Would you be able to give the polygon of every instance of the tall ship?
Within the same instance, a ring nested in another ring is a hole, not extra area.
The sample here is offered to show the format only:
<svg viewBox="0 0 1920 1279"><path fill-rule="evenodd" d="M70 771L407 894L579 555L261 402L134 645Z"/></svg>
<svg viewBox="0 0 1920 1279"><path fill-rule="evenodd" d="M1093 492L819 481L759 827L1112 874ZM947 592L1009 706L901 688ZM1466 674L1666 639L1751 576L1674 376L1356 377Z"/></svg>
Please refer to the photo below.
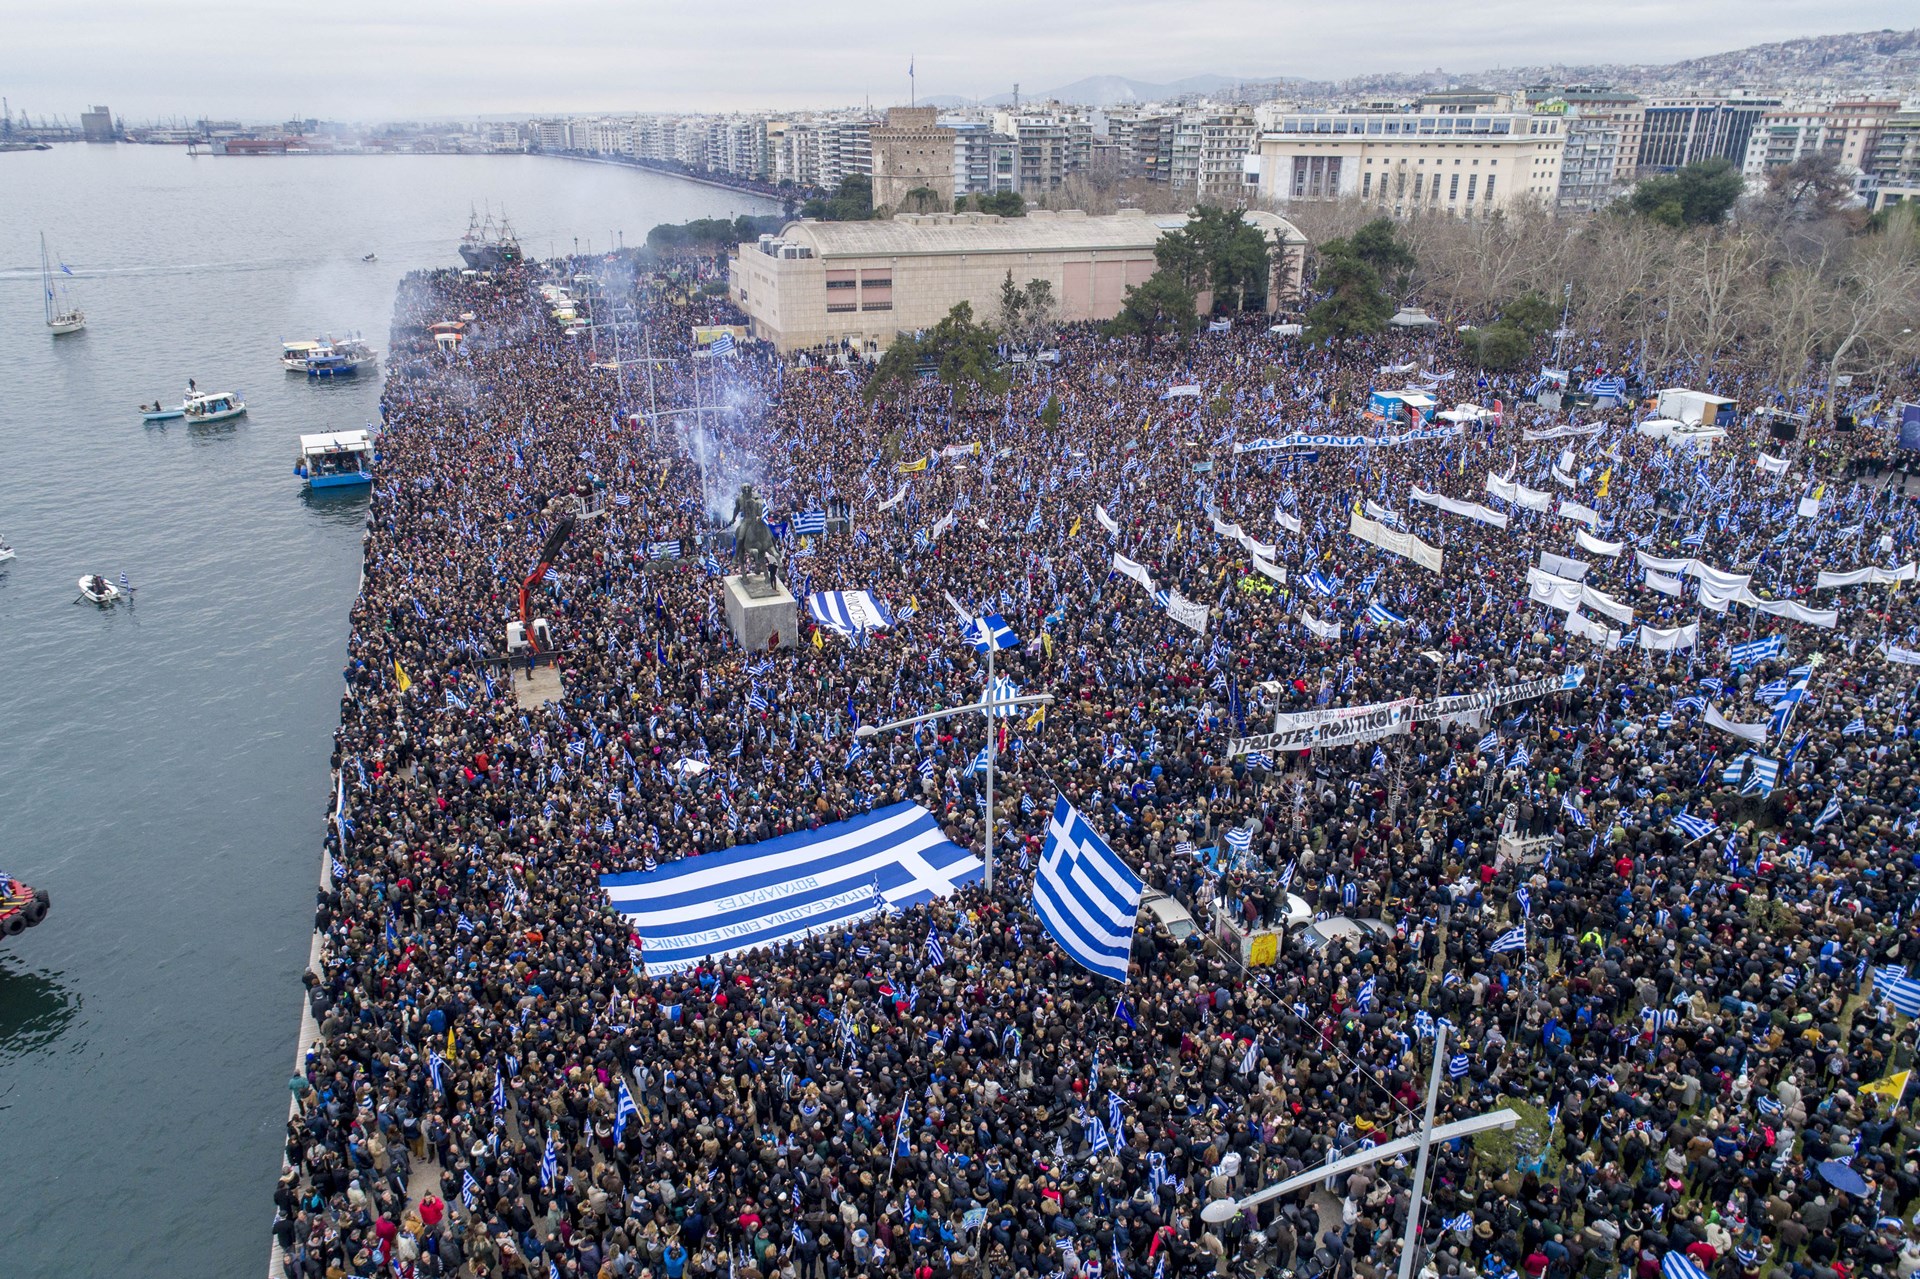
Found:
<svg viewBox="0 0 1920 1279"><path fill-rule="evenodd" d="M491 270L518 265L524 259L510 224L504 215L496 224L490 213L483 215L476 212L471 215L469 226L459 246L459 252L468 267L477 270Z"/></svg>

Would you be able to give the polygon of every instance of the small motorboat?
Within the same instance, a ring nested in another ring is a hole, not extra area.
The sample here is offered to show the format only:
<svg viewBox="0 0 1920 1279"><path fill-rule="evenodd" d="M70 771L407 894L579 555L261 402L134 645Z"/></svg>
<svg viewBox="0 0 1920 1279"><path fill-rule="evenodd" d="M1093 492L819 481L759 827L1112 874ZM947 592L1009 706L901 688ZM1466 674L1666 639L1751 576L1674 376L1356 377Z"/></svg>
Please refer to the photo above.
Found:
<svg viewBox="0 0 1920 1279"><path fill-rule="evenodd" d="M377 255L370 252L362 257L362 261L366 263L372 263L377 261Z"/></svg>
<svg viewBox="0 0 1920 1279"><path fill-rule="evenodd" d="M142 403L140 410L144 422L150 423L170 421L184 417L184 406L166 407L157 399L151 406Z"/></svg>
<svg viewBox="0 0 1920 1279"><path fill-rule="evenodd" d="M0 537L0 565L13 560L16 556L14 550L6 543L3 537Z"/></svg>
<svg viewBox="0 0 1920 1279"><path fill-rule="evenodd" d="M0 870L0 936L13 937L42 922L50 910L50 896L46 890L33 888Z"/></svg>
<svg viewBox="0 0 1920 1279"><path fill-rule="evenodd" d="M191 424L203 424L224 421L246 414L246 404L238 392L221 392L217 393L198 393L190 395L182 406L182 414Z"/></svg>
<svg viewBox="0 0 1920 1279"><path fill-rule="evenodd" d="M96 574L82 576L78 583L81 597L89 602L103 607L112 605L120 599L122 593L112 582L102 576Z"/></svg>

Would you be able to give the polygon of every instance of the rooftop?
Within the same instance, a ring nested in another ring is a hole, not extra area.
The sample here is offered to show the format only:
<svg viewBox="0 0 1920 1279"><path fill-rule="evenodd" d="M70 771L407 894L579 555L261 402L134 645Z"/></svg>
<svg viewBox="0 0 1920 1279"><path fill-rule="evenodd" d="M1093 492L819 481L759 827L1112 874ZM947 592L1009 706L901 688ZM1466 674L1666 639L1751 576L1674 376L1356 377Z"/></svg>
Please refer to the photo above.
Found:
<svg viewBox="0 0 1920 1279"><path fill-rule="evenodd" d="M887 220L836 222L806 220L786 224L778 240L811 248L817 257L927 255L984 252L1149 248L1168 231L1180 229L1188 221L1187 215L1155 216L1137 210L1095 217L1076 210L1035 210L1015 219L980 213L899 215ZM1290 222L1272 213L1249 210L1243 216L1272 237L1291 243L1304 243L1305 238Z"/></svg>

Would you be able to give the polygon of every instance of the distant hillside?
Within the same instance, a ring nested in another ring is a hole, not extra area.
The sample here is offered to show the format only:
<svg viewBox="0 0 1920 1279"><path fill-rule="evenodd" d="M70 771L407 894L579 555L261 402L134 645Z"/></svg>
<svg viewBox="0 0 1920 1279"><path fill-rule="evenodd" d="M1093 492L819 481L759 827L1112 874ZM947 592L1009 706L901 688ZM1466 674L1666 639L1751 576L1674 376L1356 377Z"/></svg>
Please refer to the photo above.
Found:
<svg viewBox="0 0 1920 1279"><path fill-rule="evenodd" d="M1278 76L1248 79L1202 74L1159 84L1120 76L1091 76L1051 90L1020 95L1024 102L1051 100L1092 107L1109 107L1210 96L1221 101L1258 102L1280 97L1305 101L1370 96L1412 95L1467 84L1494 89L1516 89L1532 84L1606 84L1648 95L1750 88L1793 92L1838 89L1884 90L1900 96L1920 93L1920 28L1814 36L1754 46L1665 64L1551 63L1480 70L1366 74L1337 81ZM922 99L923 104L944 107L971 105L970 100L946 95ZM980 100L983 105L1004 106L1012 102L1011 93Z"/></svg>

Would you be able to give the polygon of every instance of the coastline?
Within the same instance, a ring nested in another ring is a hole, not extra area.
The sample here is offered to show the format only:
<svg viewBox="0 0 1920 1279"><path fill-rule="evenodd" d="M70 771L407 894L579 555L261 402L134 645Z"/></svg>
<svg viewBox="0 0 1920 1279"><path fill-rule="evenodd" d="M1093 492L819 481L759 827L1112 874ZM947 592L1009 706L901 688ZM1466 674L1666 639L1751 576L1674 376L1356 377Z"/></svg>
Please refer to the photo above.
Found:
<svg viewBox="0 0 1920 1279"><path fill-rule="evenodd" d="M633 160L565 152L527 152L529 154L638 170L744 195L751 195L773 204L781 204L786 197L717 178L698 176L679 170ZM791 196L796 203L805 198L805 194L797 190Z"/></svg>

